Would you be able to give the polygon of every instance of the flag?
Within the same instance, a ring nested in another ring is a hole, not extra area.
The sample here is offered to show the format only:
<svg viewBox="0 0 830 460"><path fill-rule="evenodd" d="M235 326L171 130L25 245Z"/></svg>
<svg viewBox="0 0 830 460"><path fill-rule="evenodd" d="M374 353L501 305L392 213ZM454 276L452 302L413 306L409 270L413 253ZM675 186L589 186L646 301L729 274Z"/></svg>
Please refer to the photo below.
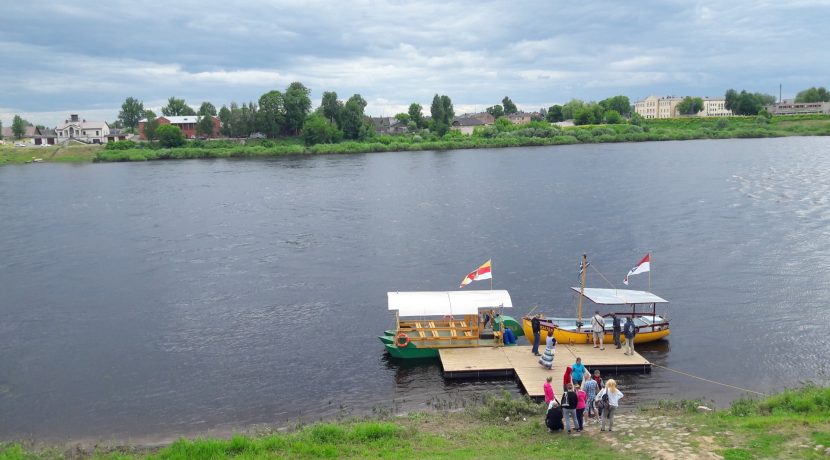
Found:
<svg viewBox="0 0 830 460"><path fill-rule="evenodd" d="M473 281L483 280L492 278L491 267L491 260L489 260L483 264L476 270L468 274L462 281L459 288L462 288L468 284Z"/></svg>
<svg viewBox="0 0 830 460"><path fill-rule="evenodd" d="M580 263L579 268L578 276L578 280L580 280L584 270L589 266L590 266L590 262L586 262L584 265L584 267L582 263Z"/></svg>
<svg viewBox="0 0 830 460"><path fill-rule="evenodd" d="M623 281L624 285L628 285L628 279L630 276L650 271L650 253L647 253L644 257L636 266L631 269L625 277Z"/></svg>

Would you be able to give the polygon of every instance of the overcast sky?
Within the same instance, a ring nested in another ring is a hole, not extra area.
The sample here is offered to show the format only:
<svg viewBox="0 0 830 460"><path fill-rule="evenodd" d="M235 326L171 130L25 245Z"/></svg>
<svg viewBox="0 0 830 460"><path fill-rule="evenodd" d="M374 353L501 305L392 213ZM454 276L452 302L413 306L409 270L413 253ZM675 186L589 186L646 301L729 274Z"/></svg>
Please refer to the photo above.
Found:
<svg viewBox="0 0 830 460"><path fill-rule="evenodd" d="M0 118L7 127L15 112L34 123L53 126L74 112L89 120L114 120L126 96L142 99L148 108L159 108L169 96L181 97L196 108L205 99L216 105L257 100L261 94L299 80L312 90L313 105L318 106L323 91L335 90L343 100L358 92L369 102L367 112L373 115L394 115L416 101L428 108L434 93L450 95L458 113L494 105L507 95L523 109L532 110L573 99L596 100L622 93L633 101L648 95L722 95L728 87L777 94L781 82L786 97L810 86L830 86L830 56L827 31L830 20L830 0L630 1L409 1L188 1L5 1L0 9Z"/></svg>

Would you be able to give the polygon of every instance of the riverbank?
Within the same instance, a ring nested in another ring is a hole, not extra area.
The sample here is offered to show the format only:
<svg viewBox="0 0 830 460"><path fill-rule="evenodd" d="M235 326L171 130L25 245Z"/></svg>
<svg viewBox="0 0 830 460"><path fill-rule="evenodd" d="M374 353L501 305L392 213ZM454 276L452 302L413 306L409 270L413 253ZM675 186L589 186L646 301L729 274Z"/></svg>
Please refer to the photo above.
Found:
<svg viewBox="0 0 830 460"><path fill-rule="evenodd" d="M302 145L297 138L275 140L255 140L242 144L224 141L191 141L186 146L177 148L156 148L146 144L139 144L140 148L112 150L100 146L28 147L0 146L0 164L18 164L31 162L33 158L40 158L44 162L61 162L68 163L143 161L174 159L241 158L262 158L292 155L304 155L495 148L581 144L710 139L753 138L799 136L830 136L830 115L803 115L799 116L707 118L657 119L641 120L641 125L622 124L614 125L592 125L561 128L538 122L525 125L514 125L478 131L469 137L454 131L441 138L425 138L419 134L377 136L367 141L350 141L333 144Z"/></svg>
<svg viewBox="0 0 830 460"><path fill-rule="evenodd" d="M658 458L662 459L703 458L747 459L752 458L830 458L830 389L807 386L759 400L741 399L733 402L729 409L717 411L702 408L699 401L662 401L653 406L625 410L616 417L614 432L600 432L597 423L589 422L582 433L549 433L543 424L543 407L524 398L512 400L508 395L486 398L482 405L460 411L400 414L380 414L371 419L352 419L302 426L290 431L265 431L224 439L179 440L166 447L127 446L61 449L27 449L18 444L0 447L0 459L83 458L154 459L289 458L430 458L521 458L546 457L584 459L593 458Z"/></svg>
<svg viewBox="0 0 830 460"><path fill-rule="evenodd" d="M476 131L472 136L453 131L441 138L425 139L419 134L380 136L361 142L350 141L333 144L319 144L308 146L293 144L275 144L270 141L256 142L245 145L231 145L221 142L197 142L181 148L157 149L101 150L93 158L97 162L141 161L171 159L212 158L247 158L310 154L330 154L495 148L603 143L638 142L704 139L755 138L797 136L830 135L830 115L806 115L802 116L705 118L659 119L641 120L641 124L591 125L560 128L543 122L534 122L524 125L499 125Z"/></svg>

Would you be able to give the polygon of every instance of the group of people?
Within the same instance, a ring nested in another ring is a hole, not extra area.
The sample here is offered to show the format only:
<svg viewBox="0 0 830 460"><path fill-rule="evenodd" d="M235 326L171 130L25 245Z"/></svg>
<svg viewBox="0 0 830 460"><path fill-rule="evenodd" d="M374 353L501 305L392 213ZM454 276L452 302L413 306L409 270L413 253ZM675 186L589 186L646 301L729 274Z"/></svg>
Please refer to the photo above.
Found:
<svg viewBox="0 0 830 460"><path fill-rule="evenodd" d="M612 330L614 343L617 349L622 348L621 335L625 337L627 350L626 348L625 355L634 355L634 339L636 335L636 327L631 316L626 318L625 326L621 325L620 317L619 319L614 312L611 314L612 322ZM604 351L605 318L597 310L591 320L593 344L594 348L599 348Z"/></svg>
<svg viewBox="0 0 830 460"><path fill-rule="evenodd" d="M545 402L547 406L546 419L546 425L550 432L566 429L568 433L583 431L586 413L588 419L600 418L600 431L605 431L607 425L609 431L613 431L613 421L615 413L623 394L617 387L616 380L610 379L604 385L599 370L595 370L592 376L582 362L581 358L577 358L576 363L566 369L563 381L563 391L561 400L557 400L551 383L553 379L549 375L544 385Z"/></svg>

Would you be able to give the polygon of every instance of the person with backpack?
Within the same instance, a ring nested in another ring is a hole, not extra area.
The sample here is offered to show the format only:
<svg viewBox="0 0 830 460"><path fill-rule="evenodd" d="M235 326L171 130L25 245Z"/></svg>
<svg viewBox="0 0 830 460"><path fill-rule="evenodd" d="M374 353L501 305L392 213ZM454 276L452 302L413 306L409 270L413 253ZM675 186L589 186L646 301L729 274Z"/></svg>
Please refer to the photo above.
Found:
<svg viewBox="0 0 830 460"><path fill-rule="evenodd" d="M620 319L615 315L617 314L611 313L613 328L613 339L617 350L618 349L622 348L620 337L621 335L621 326Z"/></svg>
<svg viewBox="0 0 830 460"><path fill-rule="evenodd" d="M636 335L636 328L631 317L628 317L625 324L624 329L624 334L626 338L627 351L624 353L627 355L634 355L634 339Z"/></svg>
<svg viewBox="0 0 830 460"><path fill-rule="evenodd" d="M604 351L604 330L605 326L604 319L597 309L591 320L593 336L593 348L599 348ZM599 347L597 346L597 342L599 342Z"/></svg>
<svg viewBox="0 0 830 460"><path fill-rule="evenodd" d="M621 391L617 389L616 381L613 379L609 379L606 383L606 387L598 393L595 403L601 411L601 427L600 431L605 431L606 420L608 424L608 431L613 431L613 420L615 412L619 405L619 401L624 395Z"/></svg>
<svg viewBox="0 0 830 460"><path fill-rule="evenodd" d="M562 397L561 404L564 416L565 426L566 432L571 433L571 425L570 423L572 420L574 429L578 430L579 426L576 417L576 410L578 403L578 396L574 390L574 385L569 383L566 387L566 391Z"/></svg>

